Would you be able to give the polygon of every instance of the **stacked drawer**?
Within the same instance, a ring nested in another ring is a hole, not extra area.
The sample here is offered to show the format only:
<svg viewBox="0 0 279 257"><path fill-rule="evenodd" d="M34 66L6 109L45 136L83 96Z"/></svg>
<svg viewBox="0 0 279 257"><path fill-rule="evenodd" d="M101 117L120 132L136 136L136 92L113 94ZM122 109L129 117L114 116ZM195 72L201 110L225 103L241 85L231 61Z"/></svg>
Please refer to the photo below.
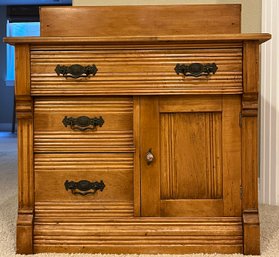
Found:
<svg viewBox="0 0 279 257"><path fill-rule="evenodd" d="M133 143L133 100L129 97L36 97L34 101L34 147L35 155L34 159L35 177L35 215L37 222L45 222L51 220L88 220L99 217L122 217L133 216L133 154L134 150Z"/></svg>

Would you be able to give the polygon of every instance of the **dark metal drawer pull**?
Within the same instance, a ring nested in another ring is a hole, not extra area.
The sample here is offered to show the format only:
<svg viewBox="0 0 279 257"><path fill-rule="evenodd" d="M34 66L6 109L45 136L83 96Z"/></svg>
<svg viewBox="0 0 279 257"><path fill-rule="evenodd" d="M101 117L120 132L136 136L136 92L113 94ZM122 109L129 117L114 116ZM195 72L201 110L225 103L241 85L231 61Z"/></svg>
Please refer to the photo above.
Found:
<svg viewBox="0 0 279 257"><path fill-rule="evenodd" d="M98 70L96 66L97 65L92 65L84 66L77 64L75 64L70 66L61 65L57 65L55 69L55 73L56 71L57 75L61 75L61 74L65 77L77 78L82 77L88 77L91 73L94 77Z"/></svg>
<svg viewBox="0 0 279 257"><path fill-rule="evenodd" d="M64 184L67 191L70 190L71 190L72 194L78 195L77 194L84 196L90 194L95 194L98 190L103 191L105 187L103 180L99 181L101 182L94 181L96 182L91 182L87 180L82 180L78 182L70 181L66 180ZM89 190L93 190L94 191L89 191ZM77 190L79 191L76 191Z"/></svg>
<svg viewBox="0 0 279 257"><path fill-rule="evenodd" d="M104 120L101 115L99 118L95 117L94 118L90 118L86 116L81 116L77 118L69 117L65 116L62 122L63 123L65 127L70 126L72 130L77 130L81 131L90 130L96 130L96 128L97 126L102 127L104 123Z"/></svg>
<svg viewBox="0 0 279 257"><path fill-rule="evenodd" d="M174 69L178 76L181 73L186 76L191 76L198 77L203 75L207 76L211 73L215 74L218 68L216 64L214 63L200 64L202 63L194 63L190 64L177 64Z"/></svg>

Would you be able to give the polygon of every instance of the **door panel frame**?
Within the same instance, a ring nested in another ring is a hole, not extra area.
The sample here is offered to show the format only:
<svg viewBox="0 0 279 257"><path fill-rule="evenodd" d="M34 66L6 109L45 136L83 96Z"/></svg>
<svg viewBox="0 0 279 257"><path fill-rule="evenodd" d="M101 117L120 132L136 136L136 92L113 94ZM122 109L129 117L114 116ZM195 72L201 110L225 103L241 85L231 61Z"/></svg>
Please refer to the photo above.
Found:
<svg viewBox="0 0 279 257"><path fill-rule="evenodd" d="M188 95L186 96L145 96L139 97L139 120L138 131L140 149L138 158L140 165L139 171L140 173L140 215L143 216L189 216L241 216L241 201L240 197L241 179L241 129L239 123L239 116L241 109L241 99L239 95L207 95L198 96ZM222 112L222 163L221 161L223 176L223 199L185 199L171 200L161 199L160 160L160 113L172 113L174 112ZM154 162L149 165L146 163L145 156L149 149L152 149L152 153L156 156ZM233 181L233 183L225 183L225 181ZM175 201L180 208L176 207ZM200 205L200 211L197 210Z"/></svg>

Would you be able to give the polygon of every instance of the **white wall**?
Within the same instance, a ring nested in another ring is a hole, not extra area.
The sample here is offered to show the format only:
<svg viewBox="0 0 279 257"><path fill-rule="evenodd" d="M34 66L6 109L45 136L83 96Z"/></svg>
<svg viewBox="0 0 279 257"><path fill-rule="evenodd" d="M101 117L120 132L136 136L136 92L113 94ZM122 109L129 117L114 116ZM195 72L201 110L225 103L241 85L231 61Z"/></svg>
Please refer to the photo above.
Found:
<svg viewBox="0 0 279 257"><path fill-rule="evenodd" d="M73 6L93 6L116 5L149 5L164 4L168 5L175 4L242 4L242 23L241 25L243 33L254 32L261 32L261 0L136 0L130 1L132 0L105 0L107 1L99 0L73 0Z"/></svg>
<svg viewBox="0 0 279 257"><path fill-rule="evenodd" d="M279 15L278 17L279 9L279 0L265 0L263 2L262 31L271 33L273 39L262 45L262 70L261 83L262 87L261 96L261 139L260 158L261 162L260 167L261 167L260 180L260 201L268 204L279 205L279 87L278 89L279 81Z"/></svg>

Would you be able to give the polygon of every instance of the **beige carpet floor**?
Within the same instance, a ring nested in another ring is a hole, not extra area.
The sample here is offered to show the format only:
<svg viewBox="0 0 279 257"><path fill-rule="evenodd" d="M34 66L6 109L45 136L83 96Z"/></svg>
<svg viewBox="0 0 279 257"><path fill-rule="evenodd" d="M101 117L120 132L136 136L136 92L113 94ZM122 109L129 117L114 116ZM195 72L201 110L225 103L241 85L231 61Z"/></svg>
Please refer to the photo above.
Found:
<svg viewBox="0 0 279 257"><path fill-rule="evenodd" d="M4 134L0 133L0 257L8 257L21 256L15 254L15 229L17 205L17 161L16 142L16 138L8 134ZM261 230L261 237L262 257L279 257L279 206L275 206L261 205L260 208ZM79 254L37 254L33 257L82 257L111 257L114 255L101 255ZM192 255L182 255L185 257L223 257L221 256L230 257L241 257L244 255L238 254L233 255L211 254L194 254ZM160 257L175 257L171 255L160 255ZM129 255L129 257L135 257L139 255ZM174 255L177 257L180 255Z"/></svg>

